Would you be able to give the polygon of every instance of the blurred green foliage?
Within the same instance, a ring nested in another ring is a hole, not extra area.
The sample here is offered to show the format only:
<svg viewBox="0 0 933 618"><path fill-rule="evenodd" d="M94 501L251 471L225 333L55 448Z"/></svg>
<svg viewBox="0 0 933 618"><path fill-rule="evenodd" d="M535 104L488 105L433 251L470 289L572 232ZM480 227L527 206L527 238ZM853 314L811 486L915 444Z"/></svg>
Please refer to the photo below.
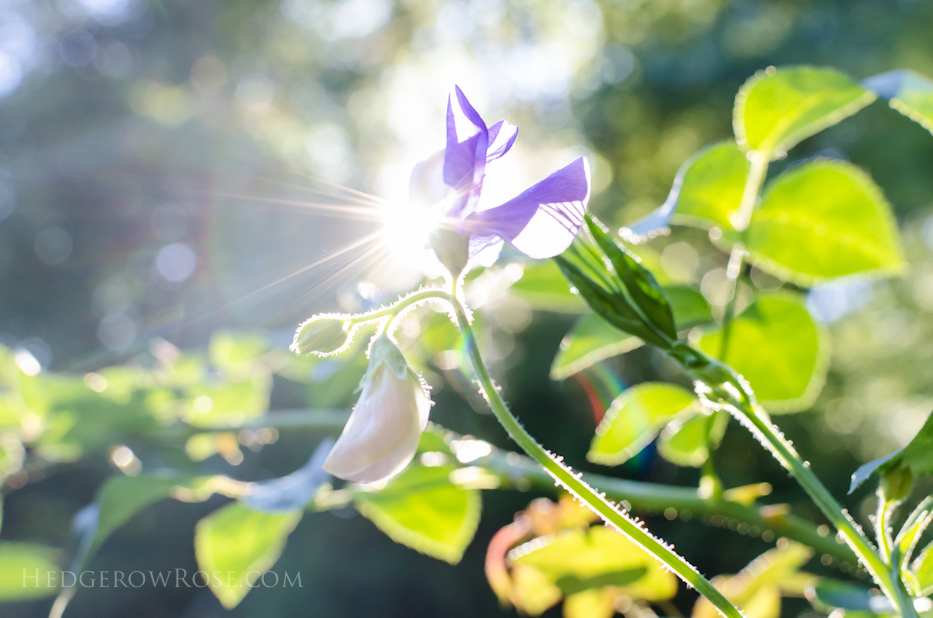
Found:
<svg viewBox="0 0 933 618"><path fill-rule="evenodd" d="M64 563L80 543L70 524L111 474L171 468L195 475L259 481L300 469L321 436L306 429L251 427L249 421L270 408L346 408L365 366L358 345L353 362L295 360L285 349L298 322L317 310L362 310L391 298L410 273L382 273L362 251L337 252L379 227L376 219L333 215L370 202L331 183L396 199L412 163L437 148L444 94L455 81L521 128L530 175L583 142L595 159L593 210L617 226L635 221L664 202L678 169L702 146L731 136L729 111L737 88L752 74L771 65L832 65L857 81L898 67L933 76L929 39L933 8L920 0L673 2L354 0L241 0L222 2L40 0L7 2L0 25L0 338L1 343L0 470L5 480L0 552L30 564ZM804 176L813 157L843 158L870 171L876 183L900 220L908 269L900 279L823 286L808 294L805 304L830 333L832 354L825 386L808 414L781 418L782 427L839 496L856 465L909 443L930 410L933 294L933 147L928 133L878 100L857 115L801 143L769 172ZM233 615L383 615L488 615L500 610L481 573L487 541L529 500L518 492L484 492L484 520L456 569L391 543L370 523L346 510L304 518L292 532L278 566L303 575L303 588L253 590ZM604 403L626 383L683 378L650 349L602 359L563 384L547 383L551 362L582 303L554 280L555 266L512 262L479 274L475 302L483 338L509 401L532 433L580 469ZM90 562L95 570L195 569L195 522L225 503L210 490L203 506L163 500L133 514ZM404 348L434 388L436 422L508 446L465 377L455 335L445 318L420 309L403 323ZM713 311L689 324L722 318L726 257L699 230L678 228L636 249L663 283L701 292ZM203 589L81 589L66 616L125 615L128 607L147 616L215 616L223 611L218 601ZM759 539L738 540L733 532L655 517L648 523L707 573L736 572L769 546ZM716 463L727 487L766 480L774 486L773 499L817 520L799 493L754 441L731 425ZM625 477L695 485L699 473L667 463L650 446L618 472ZM740 306L780 284L764 261L737 290ZM914 119L930 118L909 79L890 91L892 105ZM712 189L698 187L689 212L720 223L734 203L699 204ZM51 599L3 605L4 616L47 616ZM454 524L432 539L448 559L465 550ZM213 543L242 532L228 514ZM861 492L848 503L858 517L872 508ZM467 499L457 524L473 526L474 498ZM810 405L805 379L798 390L778 396ZM256 337L228 336L225 329L253 329ZM683 592L674 602L686 612L694 598ZM391 527L391 504L380 511L383 529ZM820 369L822 347L805 360ZM792 257L767 256L792 269ZM901 261L889 251L880 268ZM762 591L773 610L774 587Z"/></svg>

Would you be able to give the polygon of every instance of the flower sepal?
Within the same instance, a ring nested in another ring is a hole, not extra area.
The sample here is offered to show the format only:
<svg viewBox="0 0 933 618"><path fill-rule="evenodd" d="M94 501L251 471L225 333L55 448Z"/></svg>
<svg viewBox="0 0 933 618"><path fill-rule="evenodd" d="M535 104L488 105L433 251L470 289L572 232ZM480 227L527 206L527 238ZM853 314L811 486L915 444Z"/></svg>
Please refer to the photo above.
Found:
<svg viewBox="0 0 933 618"><path fill-rule="evenodd" d="M429 243L439 261L450 274L453 280L458 279L465 269L469 260L469 242L468 238L454 231L445 229L438 229L430 236Z"/></svg>

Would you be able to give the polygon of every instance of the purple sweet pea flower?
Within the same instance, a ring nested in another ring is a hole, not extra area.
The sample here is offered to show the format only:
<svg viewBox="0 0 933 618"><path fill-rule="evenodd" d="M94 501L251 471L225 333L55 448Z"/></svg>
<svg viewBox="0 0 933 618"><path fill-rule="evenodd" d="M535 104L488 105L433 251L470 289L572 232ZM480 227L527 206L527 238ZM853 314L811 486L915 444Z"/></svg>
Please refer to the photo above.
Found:
<svg viewBox="0 0 933 618"><path fill-rule="evenodd" d="M487 165L506 154L515 142L518 128L504 120L488 127L459 88L448 99L446 148L416 166L412 173L410 189L412 201L445 210L431 244L443 264L455 275L462 270L467 260L489 246L506 241L528 257L539 259L554 257L568 248L584 220L584 215L590 194L590 174L586 159L581 157L502 205L480 210L479 202Z"/></svg>

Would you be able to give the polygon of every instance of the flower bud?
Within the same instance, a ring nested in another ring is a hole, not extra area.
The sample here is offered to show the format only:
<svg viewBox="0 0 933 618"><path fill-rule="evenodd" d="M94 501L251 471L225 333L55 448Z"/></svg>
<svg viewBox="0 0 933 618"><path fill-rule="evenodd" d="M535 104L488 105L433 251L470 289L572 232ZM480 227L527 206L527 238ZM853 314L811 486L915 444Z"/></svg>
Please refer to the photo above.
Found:
<svg viewBox="0 0 933 618"><path fill-rule="evenodd" d="M898 502L903 500L909 496L913 485L913 476L909 467L896 466L884 472L881 480L880 487L882 494L884 500L888 502Z"/></svg>
<svg viewBox="0 0 933 618"><path fill-rule="evenodd" d="M400 351L385 335L380 335L371 346L369 368L361 383L361 395L344 429L323 465L325 471L339 478L358 483L371 483L387 479L399 473L411 462L417 449L420 436L426 425L432 403L419 378L411 371Z"/></svg>
<svg viewBox="0 0 933 618"><path fill-rule="evenodd" d="M469 242L468 238L450 230L438 229L431 235L429 242L438 259L451 275L454 280L458 279L466 267L469 259Z"/></svg>
<svg viewBox="0 0 933 618"><path fill-rule="evenodd" d="M313 353L319 356L324 356L341 351L349 344L351 323L344 316L337 314L326 314L314 316L302 324L297 331L290 349L299 354L306 354Z"/></svg>

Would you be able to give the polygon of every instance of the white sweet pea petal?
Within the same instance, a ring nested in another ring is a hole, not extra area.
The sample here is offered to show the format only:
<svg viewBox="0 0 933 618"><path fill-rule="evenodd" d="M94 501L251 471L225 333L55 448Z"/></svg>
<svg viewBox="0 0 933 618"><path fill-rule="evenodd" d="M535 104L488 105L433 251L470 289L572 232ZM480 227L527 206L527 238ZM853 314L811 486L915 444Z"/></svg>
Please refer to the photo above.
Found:
<svg viewBox="0 0 933 618"><path fill-rule="evenodd" d="M383 336L373 346L370 369L365 378L361 395L343 431L323 465L323 469L334 476L357 483L370 483L387 479L401 472L412 460L416 451L420 435L427 424L431 402L420 381L407 367L397 348Z"/></svg>

